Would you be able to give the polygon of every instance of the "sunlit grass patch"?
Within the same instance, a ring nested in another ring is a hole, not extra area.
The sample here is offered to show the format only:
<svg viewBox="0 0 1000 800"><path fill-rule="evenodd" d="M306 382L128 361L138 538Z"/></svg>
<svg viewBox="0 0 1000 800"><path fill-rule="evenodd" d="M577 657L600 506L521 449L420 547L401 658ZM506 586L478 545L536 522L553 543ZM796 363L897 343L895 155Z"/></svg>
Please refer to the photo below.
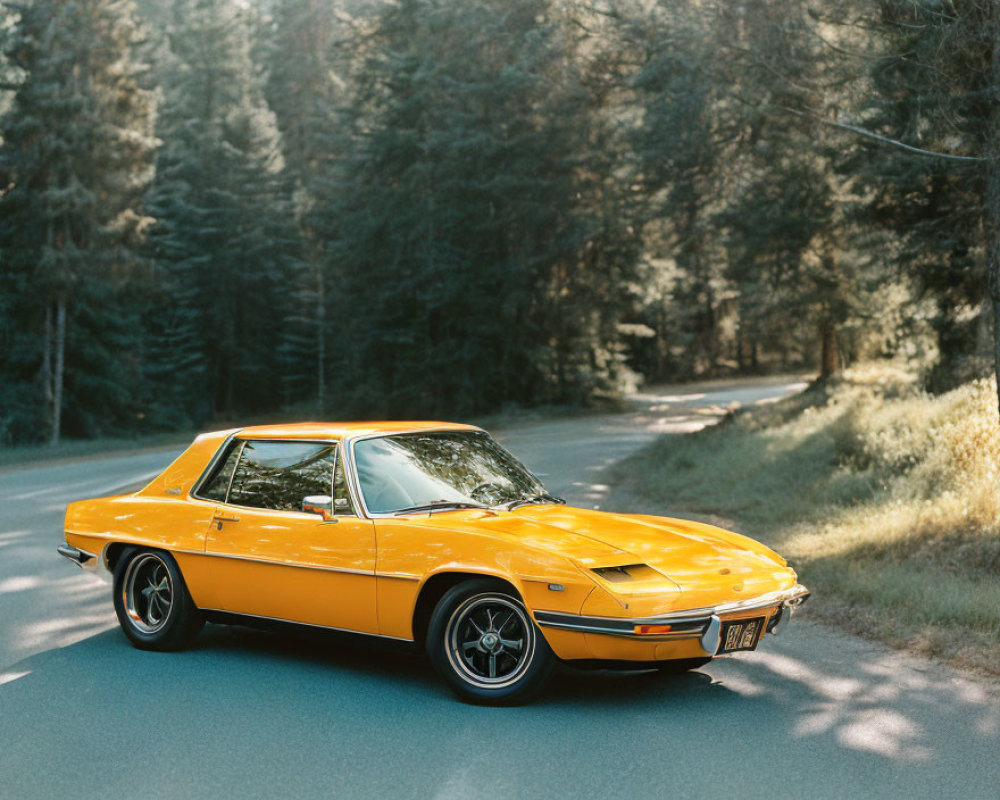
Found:
<svg viewBox="0 0 1000 800"><path fill-rule="evenodd" d="M744 411L722 426L684 437L665 437L619 467L618 479L668 512L699 513L732 518L746 532L770 544L787 556L817 595L813 613L879 637L1000 673L1000 437L993 382L977 381L940 396L926 395L906 372L882 365L865 365L830 387L811 390L776 404Z"/></svg>

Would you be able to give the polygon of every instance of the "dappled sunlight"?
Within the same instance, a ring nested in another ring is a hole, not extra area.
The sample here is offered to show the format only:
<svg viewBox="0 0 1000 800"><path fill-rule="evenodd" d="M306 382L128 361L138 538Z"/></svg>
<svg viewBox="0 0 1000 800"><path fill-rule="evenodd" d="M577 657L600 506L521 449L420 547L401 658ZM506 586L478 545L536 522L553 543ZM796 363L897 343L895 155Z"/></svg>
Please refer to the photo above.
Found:
<svg viewBox="0 0 1000 800"><path fill-rule="evenodd" d="M700 430L706 427L717 423L724 416L724 412L713 409L706 409L703 414L701 410L688 410L685 414L675 413L670 413L670 409L664 407L662 416L639 416L631 418L637 427L641 427L645 435L639 441L645 442L651 438L650 434L657 435L669 433L685 433Z"/></svg>
<svg viewBox="0 0 1000 800"><path fill-rule="evenodd" d="M24 591L36 588L43 583L38 577L32 576L17 576L0 580L0 594L6 594Z"/></svg>
<svg viewBox="0 0 1000 800"><path fill-rule="evenodd" d="M714 423L703 419L691 418L675 420L669 422L665 421L655 427L657 431L663 433L689 433L702 430L709 425Z"/></svg>
<svg viewBox="0 0 1000 800"><path fill-rule="evenodd" d="M812 737L820 735L833 735L842 746L900 760L915 761L928 759L934 752L928 733L921 725L897 709L890 707L907 689L885 683L873 685L862 680L834 675L811 666L800 660L764 650L756 652L750 661L740 662L756 669L766 669L787 681L797 682L810 691L813 700L800 706L793 732L796 737ZM738 692L738 681L731 687Z"/></svg>
<svg viewBox="0 0 1000 800"><path fill-rule="evenodd" d="M980 735L994 737L1000 732L1000 713L993 713L992 715L986 716L976 721L975 725L975 729Z"/></svg>
<svg viewBox="0 0 1000 800"><path fill-rule="evenodd" d="M113 611L106 608L86 613L80 613L69 616L52 618L23 625L15 630L14 648L21 651L40 651L64 647L114 627L117 623Z"/></svg>
<svg viewBox="0 0 1000 800"><path fill-rule="evenodd" d="M83 597L105 598L109 592L110 580L106 583L96 576L87 576L88 580L81 580L77 579L70 582L63 582L61 590L66 596L72 596L76 599Z"/></svg>
<svg viewBox="0 0 1000 800"><path fill-rule="evenodd" d="M599 483L587 483L578 481L573 483L572 501L577 504L588 506L598 510L600 501L606 499L612 488L607 484Z"/></svg>
<svg viewBox="0 0 1000 800"><path fill-rule="evenodd" d="M706 397L706 393L692 393L690 394L644 394L641 396L643 400L652 403L651 410L664 410L668 408L670 404L698 401Z"/></svg>
<svg viewBox="0 0 1000 800"><path fill-rule="evenodd" d="M897 653L881 651L856 640L844 640L835 655L816 653L819 668L807 657L812 642L821 645L824 629L809 625L794 628L797 641L766 642L763 648L753 653L719 660L706 668L726 687L739 694L781 704L792 709L790 736L805 740L831 736L839 747L901 762L923 763L936 758L944 745L940 724L943 719L964 729L972 727L984 739L995 739L1000 731L1000 708L982 684L941 670L930 670L924 664ZM794 646L802 657L772 650Z"/></svg>
<svg viewBox="0 0 1000 800"><path fill-rule="evenodd" d="M742 696L749 697L754 697L764 695L768 692L767 686L754 681L747 675L740 673L727 674L724 683L726 687Z"/></svg>
<svg viewBox="0 0 1000 800"><path fill-rule="evenodd" d="M0 672L0 686L10 683L28 675L31 674L31 670L21 670L23 671L14 670L12 671L8 671Z"/></svg>
<svg viewBox="0 0 1000 800"><path fill-rule="evenodd" d="M796 383L785 384L785 388L791 393L801 392L806 390L809 385L807 382L796 382ZM755 406L770 405L776 403L784 398L776 396L774 397L765 397L752 402Z"/></svg>
<svg viewBox="0 0 1000 800"><path fill-rule="evenodd" d="M16 627L14 631L13 640L10 644L15 652L38 652L68 646L114 627L117 623L114 613L103 601L100 605L94 605L93 610L87 611L80 610L70 615L41 620Z"/></svg>
<svg viewBox="0 0 1000 800"><path fill-rule="evenodd" d="M822 673L814 668L807 666L804 662L771 652L763 651L755 654L754 661L784 678L797 680L809 687L815 693L831 700L844 700L858 694L865 686L861 681L851 678L841 678Z"/></svg>
<svg viewBox="0 0 1000 800"><path fill-rule="evenodd" d="M839 740L847 746L885 756L911 760L923 760L929 758L933 751L930 747L920 745L913 741L924 734L922 729L904 716L895 711L880 709L871 709L856 712L853 719L844 722L838 733Z"/></svg>

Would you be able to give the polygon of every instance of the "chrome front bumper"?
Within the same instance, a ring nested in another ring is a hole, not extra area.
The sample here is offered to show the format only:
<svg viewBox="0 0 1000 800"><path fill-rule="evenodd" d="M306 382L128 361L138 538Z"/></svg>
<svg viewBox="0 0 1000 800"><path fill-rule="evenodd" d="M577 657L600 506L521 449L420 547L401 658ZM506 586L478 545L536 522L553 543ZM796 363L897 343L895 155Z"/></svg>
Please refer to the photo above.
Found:
<svg viewBox="0 0 1000 800"><path fill-rule="evenodd" d="M794 610L810 596L810 592L799 583L791 589L770 593L746 600L705 608L681 611L645 618L596 617L551 611L534 611L534 617L539 626L595 634L616 636L645 641L669 641L681 639L699 639L701 648L709 655L716 655L719 645L723 616L759 609L779 608L782 627L788 622ZM672 630L653 634L635 632L638 626L668 626ZM769 632L776 633L776 626L769 626Z"/></svg>

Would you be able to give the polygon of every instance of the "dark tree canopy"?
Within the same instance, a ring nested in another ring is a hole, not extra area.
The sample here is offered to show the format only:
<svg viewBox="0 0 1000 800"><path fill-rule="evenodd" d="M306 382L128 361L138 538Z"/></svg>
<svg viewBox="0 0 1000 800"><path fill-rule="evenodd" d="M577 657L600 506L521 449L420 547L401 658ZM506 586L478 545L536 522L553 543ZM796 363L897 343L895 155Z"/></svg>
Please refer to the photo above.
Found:
<svg viewBox="0 0 1000 800"><path fill-rule="evenodd" d="M1000 301L1000 150L998 14L996 4L774 0L751 4L548 0L114 0L38 0L5 7L0 75L0 444L241 422L251 417L462 416L543 403L590 404L614 400L635 383L809 368L829 379L848 363L871 357L909 358L933 391L984 373L994 349L990 325Z"/></svg>

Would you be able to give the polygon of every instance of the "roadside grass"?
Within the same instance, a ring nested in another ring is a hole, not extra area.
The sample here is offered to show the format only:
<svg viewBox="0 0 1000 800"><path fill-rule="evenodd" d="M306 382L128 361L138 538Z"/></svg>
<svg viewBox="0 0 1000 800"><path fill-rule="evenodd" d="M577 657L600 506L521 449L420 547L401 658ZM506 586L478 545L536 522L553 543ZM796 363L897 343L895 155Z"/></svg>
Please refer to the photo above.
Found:
<svg viewBox="0 0 1000 800"><path fill-rule="evenodd" d="M739 412L721 425L685 436L665 436L616 468L615 482L667 513L720 516L786 555L815 594L809 614L907 649L1000 675L1000 433L993 382L977 381L936 397L920 391L911 375L884 363L851 370L835 384Z"/></svg>

